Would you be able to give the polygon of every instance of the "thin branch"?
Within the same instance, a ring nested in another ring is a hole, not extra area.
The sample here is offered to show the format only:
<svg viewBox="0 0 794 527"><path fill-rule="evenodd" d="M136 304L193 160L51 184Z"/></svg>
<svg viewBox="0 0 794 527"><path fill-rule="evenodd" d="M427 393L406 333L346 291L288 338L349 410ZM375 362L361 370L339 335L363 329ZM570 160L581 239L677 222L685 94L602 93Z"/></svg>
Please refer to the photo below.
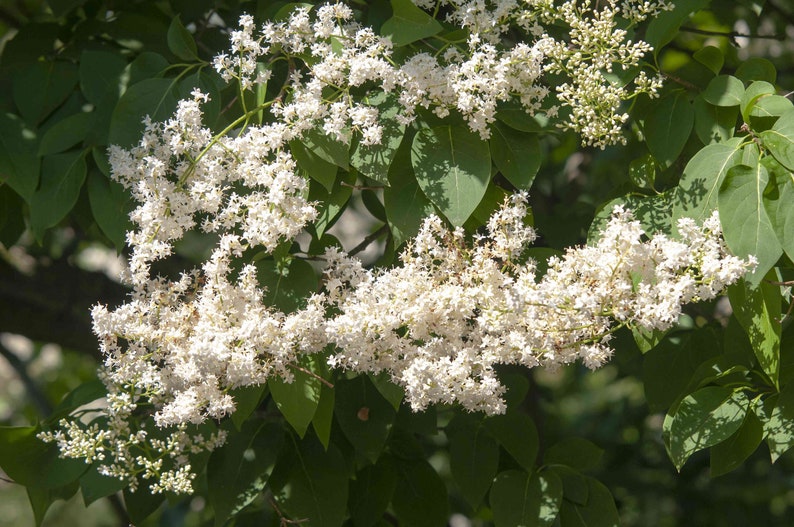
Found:
<svg viewBox="0 0 794 527"><path fill-rule="evenodd" d="M292 520L287 518L281 511L275 502L273 498L269 497L268 500L271 506L279 517L280 521L280 526L285 527L288 525L298 525L307 522L308 518L301 519L297 520Z"/></svg>
<svg viewBox="0 0 794 527"><path fill-rule="evenodd" d="M30 398L42 416L49 416L52 412L52 407L44 394L35 382L30 376L27 370L27 366L19 357L0 343L0 354L12 367L22 382Z"/></svg>
<svg viewBox="0 0 794 527"><path fill-rule="evenodd" d="M708 30L681 26L680 31L709 36L717 36L726 37L732 39L738 38L759 39L766 39L771 40L784 41L786 37L783 35L763 35L752 33L747 34L736 32L727 32Z"/></svg>
<svg viewBox="0 0 794 527"><path fill-rule="evenodd" d="M698 87L691 83L685 80L671 74L663 72L661 72L664 77L691 90L697 90Z"/></svg>
<svg viewBox="0 0 794 527"><path fill-rule="evenodd" d="M307 369L293 364L291 367L297 370L307 374L317 379L328 387L332 389L334 388L334 385L327 380L323 378L317 374Z"/></svg>
<svg viewBox="0 0 794 527"><path fill-rule="evenodd" d="M388 224L384 224L378 229L363 239L364 240L350 251L348 253L349 256L353 256L363 251L372 243L379 238L384 234L389 231Z"/></svg>

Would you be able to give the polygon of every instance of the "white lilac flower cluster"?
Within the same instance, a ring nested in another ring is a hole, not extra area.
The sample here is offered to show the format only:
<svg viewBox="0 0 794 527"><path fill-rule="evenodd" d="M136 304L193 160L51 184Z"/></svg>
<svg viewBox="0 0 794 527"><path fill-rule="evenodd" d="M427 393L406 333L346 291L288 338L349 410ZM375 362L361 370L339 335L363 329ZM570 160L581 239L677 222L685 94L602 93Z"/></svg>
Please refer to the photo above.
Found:
<svg viewBox="0 0 794 527"><path fill-rule="evenodd" d="M355 22L352 10L341 3L319 7L313 19L308 8L297 8L286 21L266 23L258 36L251 16L240 17L241 29L232 33L232 51L215 58L215 67L226 80L238 79L243 88L250 88L270 76L256 65L270 55L299 58L307 68L305 78L297 68L291 73L291 103L272 109L284 123L296 123L308 115L322 118L324 132L348 143L353 131L360 131L363 144L378 144L381 134L377 108L368 106L352 95L350 89L373 85L385 92L396 91L403 110L399 118L404 124L414 119L418 108L430 109L441 118L456 110L465 118L470 128L487 140L500 102L515 101L530 115L542 114L555 119L562 105L568 113L558 126L578 132L585 144L601 147L625 141L620 132L628 117L620 108L623 102L644 93L654 96L662 81L641 72L632 79L619 80L608 76L614 71L625 72L638 66L643 56L652 49L646 42L629 40L625 24L632 25L673 6L665 1L609 0L593 6L591 1L571 0L557 4L548 0L500 0L438 1L414 0L418 6L446 10L448 22L467 30L467 37L460 40L437 39L435 52L419 51L399 63L394 60L392 41ZM518 42L506 38L510 28L523 32L525 39ZM562 35L556 35L555 25L569 29Z"/></svg>
<svg viewBox="0 0 794 527"><path fill-rule="evenodd" d="M552 368L581 359L590 369L599 367L610 358L609 338L618 327L631 325L647 329L667 329L677 321L683 304L712 298L747 272L755 264L727 254L716 213L701 227L686 219L679 221L680 241L659 234L644 242L642 229L629 212L618 207L595 245L574 248L548 262L548 271L539 278L534 260L522 262L520 256L534 238L534 230L524 225L525 197L519 193L488 221L488 235L467 244L462 230L449 231L437 217L428 218L408 250L401 255L402 265L386 271L368 271L335 253L329 255L329 284L338 314L326 322L328 338L338 349L329 362L333 366L360 372L389 372L394 381L405 389L406 399L416 411L436 403L457 403L469 410L491 414L504 412L503 389L493 370L498 363Z"/></svg>
<svg viewBox="0 0 794 527"><path fill-rule="evenodd" d="M468 410L503 412L502 387L493 371L496 364L556 367L580 359L595 368L609 358L609 337L617 326L631 324L646 328L666 328L675 322L683 303L710 298L752 266L727 254L715 216L702 227L686 221L680 223L681 241L658 236L647 242L628 212L617 210L600 240L592 246L576 248L549 262L549 271L538 279L535 262L521 256L536 234L524 224L526 196L518 193L488 220L486 234L469 241L461 230L449 231L438 217L429 217L402 257L402 266L374 273L338 251L329 250L325 289L310 297L303 308L287 315L266 304L250 255L294 238L317 214L288 145L311 130L348 142L356 133L364 144L378 144L382 133L378 109L362 102L361 90L396 92L407 123L422 106L441 116L456 110L485 138L499 102L515 99L528 111L552 113L541 77L549 71L569 77L571 84L557 93L561 104L572 106L568 126L582 133L584 142L602 146L619 140L618 104L639 91L654 92L655 84L645 79L630 93L606 80L602 72L636 65L648 46L629 42L615 20L620 16L633 22L668 6L664 2L612 1L597 10L584 2L440 1L451 22L467 28L470 36L459 43L447 42L436 54L418 53L397 64L389 40L354 22L352 10L341 4L319 7L313 17L300 7L284 21L266 24L257 37L252 17L242 16L240 29L231 33L232 53L218 56L214 65L226 79L239 81L241 92L268 80L269 70L261 65L288 57L290 72L277 97L254 108L243 107L243 114L217 135L202 124L201 105L208 96L196 90L166 123L147 122L143 138L133 149L111 148L112 174L140 204L131 215L136 228L127 235L132 254L126 278L133 288L129 301L112 311L101 305L93 309L94 328L106 359L102 377L108 392L106 407L62 421L57 431L41 433L42 439L57 442L64 455L99 463L101 473L124 479L134 489L145 479L153 492L190 492L192 476L190 454L218 447L226 437L209 424L235 411L232 389L262 384L274 376L290 380L303 354L321 354L333 344L330 365L359 372L388 371L415 410L436 403L458 403ZM193 228L216 234L218 241L204 265L171 279L156 275L153 264L172 255L174 244ZM531 42L505 46L505 32L513 26L528 32ZM566 39L556 40L542 28L562 22L572 28ZM271 113L263 125L251 123L265 109Z"/></svg>
<svg viewBox="0 0 794 527"><path fill-rule="evenodd" d="M177 281L153 280L114 312L98 305L92 313L105 357L104 380L109 392L102 419L87 426L62 420L59 431L43 433L41 438L58 443L64 455L102 462L101 472L138 484L138 478L153 479L151 490L185 492L191 487L188 453L216 447L224 441L223 434L189 433L186 428L229 415L236 407L229 391L240 386L261 385L274 375L289 379L302 354L322 354L330 343L335 347L328 365L357 372L388 372L393 381L404 388L407 401L415 411L437 403L458 404L468 410L492 414L504 412L503 388L494 371L498 363L553 368L579 360L594 369L610 358L609 337L625 324L646 329L667 329L676 322L683 304L712 298L755 266L753 261L728 255L716 213L701 226L685 218L678 223L679 241L659 234L644 242L642 229L629 212L618 207L595 244L569 249L562 257L549 259L547 272L539 277L536 262L522 257L536 234L526 223L526 194L517 193L489 218L486 234L469 241L461 229L449 230L439 217L429 216L401 256L401 266L373 272L335 248L327 250L326 290L309 298L306 307L286 316L265 305L252 265L243 266L232 282L229 257L215 255L199 270ZM133 412L142 412L167 433L167 439L153 439L134 425ZM222 253L239 257L239 242L226 235L220 245L238 243Z"/></svg>

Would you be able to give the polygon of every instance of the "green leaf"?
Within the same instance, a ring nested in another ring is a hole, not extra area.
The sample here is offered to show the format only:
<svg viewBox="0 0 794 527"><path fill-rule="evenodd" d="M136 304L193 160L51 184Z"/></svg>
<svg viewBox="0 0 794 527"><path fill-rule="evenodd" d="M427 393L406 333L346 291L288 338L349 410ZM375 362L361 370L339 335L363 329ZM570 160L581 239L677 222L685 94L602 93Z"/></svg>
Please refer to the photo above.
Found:
<svg viewBox="0 0 794 527"><path fill-rule="evenodd" d="M667 333L668 332L656 329L649 330L641 327L631 327L630 329L636 345L640 352L644 354L647 353L654 348L660 343Z"/></svg>
<svg viewBox="0 0 794 527"><path fill-rule="evenodd" d="M588 440L577 437L567 437L549 447L544 456L544 464L549 465L565 465L578 470L586 470L594 468L599 464L604 452L605 451Z"/></svg>
<svg viewBox="0 0 794 527"><path fill-rule="evenodd" d="M65 118L59 121L54 125L48 129L46 133L42 136L38 151L38 155L43 157L49 155L62 152L79 143L85 138L89 125L93 113L81 112Z"/></svg>
<svg viewBox="0 0 794 527"><path fill-rule="evenodd" d="M740 106L744 94L744 86L741 80L735 77L728 75L719 75L710 81L708 85L701 95L705 101L713 105L721 107L725 107Z"/></svg>
<svg viewBox="0 0 794 527"><path fill-rule="evenodd" d="M0 129L4 130L0 137L0 182L7 184L22 197L29 202L39 183L40 161L37 155L37 139L35 131L31 129L16 115L5 113L0 113Z"/></svg>
<svg viewBox="0 0 794 527"><path fill-rule="evenodd" d="M155 77L160 77L170 65L169 61L160 54L150 51L142 51L128 66L128 75L129 77L128 86L134 85L142 81Z"/></svg>
<svg viewBox="0 0 794 527"><path fill-rule="evenodd" d="M656 175L656 166L652 154L647 154L639 158L632 160L629 165L629 178L634 185L640 188L647 189L653 189Z"/></svg>
<svg viewBox="0 0 794 527"><path fill-rule="evenodd" d="M35 436L42 429L34 426L26 427L5 427L0 427L0 466L7 475L17 483L29 487L36 487L42 489L55 489L76 481L85 472L88 467L82 460L59 457L60 452L56 444L43 442Z"/></svg>
<svg viewBox="0 0 794 527"><path fill-rule="evenodd" d="M769 448L772 462L775 462L794 445L794 383L788 383L778 395L767 398L762 407L757 406L756 411L763 424L764 437Z"/></svg>
<svg viewBox="0 0 794 527"><path fill-rule="evenodd" d="M341 429L356 451L373 463L377 461L385 445L396 417L396 411L388 401L382 396L366 375L360 375L351 379L337 381L335 385L335 415Z"/></svg>
<svg viewBox="0 0 794 527"><path fill-rule="evenodd" d="M435 35L443 30L443 26L437 21L409 0L391 0L393 16L384 23L381 28L381 34L391 38L392 43L396 46L403 46L424 38Z"/></svg>
<svg viewBox="0 0 794 527"><path fill-rule="evenodd" d="M766 156L761 161L770 173L770 182L763 196L763 204L778 239L788 257L794 261L794 207L790 207L794 199L794 174L782 166L774 158Z"/></svg>
<svg viewBox="0 0 794 527"><path fill-rule="evenodd" d="M96 462L79 478L79 484L84 504L87 506L96 501L105 497L115 494L124 489L127 485L126 481L116 478L103 475L98 472L98 467L100 463Z"/></svg>
<svg viewBox="0 0 794 527"><path fill-rule="evenodd" d="M712 105L708 103L703 99L702 95L698 95L694 100L695 118L694 125L697 136L705 145L724 142L734 136L737 122L737 112L735 107L721 107Z"/></svg>
<svg viewBox="0 0 794 527"><path fill-rule="evenodd" d="M349 511L355 527L369 527L374 526L386 510L397 487L397 473L395 467L395 461L389 457L382 457L377 464L366 466L356 474L356 478L350 482L350 494L348 504Z"/></svg>
<svg viewBox="0 0 794 527"><path fill-rule="evenodd" d="M344 459L335 445L331 444L326 452L318 441L311 439L302 442L296 452L297 456L287 484L283 490L282 506L291 516L308 520L307 524L313 527L340 527L346 515L348 492L348 470Z"/></svg>
<svg viewBox="0 0 794 527"><path fill-rule="evenodd" d="M105 385L99 380L92 380L81 384L67 394L53 410L52 414L48 418L46 422L52 424L57 423L60 419L65 417L74 410L80 407L106 397L107 393Z"/></svg>
<svg viewBox="0 0 794 527"><path fill-rule="evenodd" d="M392 381L389 373L385 372L382 372L376 375L371 373L368 376L378 391L389 403L397 412L404 397L404 389Z"/></svg>
<svg viewBox="0 0 794 527"><path fill-rule="evenodd" d="M321 238L328 229L336 222L343 212L352 194L352 189L351 185L355 182L355 174L342 172L339 177L334 181L332 189L329 193L323 184L317 181L310 182L309 193L309 200L319 202L317 219L315 221L314 226L318 238ZM337 169L335 166L333 169L335 173Z"/></svg>
<svg viewBox="0 0 794 527"><path fill-rule="evenodd" d="M528 472L534 470L539 448L539 439L537 430L533 421L528 415L518 412L509 412L503 415L497 415L486 418L483 423L490 433L515 461Z"/></svg>
<svg viewBox="0 0 794 527"><path fill-rule="evenodd" d="M563 500L560 512L561 524L567 527L618 527L620 523L619 515L613 498L608 488L594 478L587 477L588 493L588 500L584 506L567 500Z"/></svg>
<svg viewBox="0 0 794 527"><path fill-rule="evenodd" d="M219 527L225 524L226 520L254 501L264 490L282 445L284 434L282 427L274 422L267 423L261 420L250 420L245 423L239 433L230 434L227 443L212 453L207 466L208 497L215 514L215 526Z"/></svg>
<svg viewBox="0 0 794 527"><path fill-rule="evenodd" d="M132 229L132 224L128 216L134 206L129 194L121 184L107 179L104 175L94 169L88 174L88 195L92 213L101 230L113 243L119 253L123 249L126 243L126 233Z"/></svg>
<svg viewBox="0 0 794 527"><path fill-rule="evenodd" d="M730 353L716 356L701 363L692 375L685 393L689 393L707 385L714 383L722 385L726 384L720 381L727 378L732 379L739 377L745 377L748 372L751 365L747 363L745 354Z"/></svg>
<svg viewBox="0 0 794 527"><path fill-rule="evenodd" d="M405 125L401 124L397 119L403 110L395 95L380 92L376 95L368 98L365 102L378 109L379 113L378 123L383 127L381 143L374 145L366 146L358 142L350 156L350 164L366 176L384 185L389 185L388 175L390 167L396 156L405 134Z"/></svg>
<svg viewBox="0 0 794 527"><path fill-rule="evenodd" d="M669 423L667 440L670 457L679 472L686 461L696 452L724 441L737 431L742 424L748 409L748 398L741 392L733 392L727 388L714 386L700 389L684 398Z"/></svg>
<svg viewBox="0 0 794 527"><path fill-rule="evenodd" d="M149 490L148 484L140 485L135 492L131 492L128 486L123 491L125 508L133 525L140 525L160 507L164 503L166 498L163 494L152 494Z"/></svg>
<svg viewBox="0 0 794 527"><path fill-rule="evenodd" d="M314 268L307 261L296 258L290 258L286 261L260 260L255 263L260 284L266 288L264 299L266 304L275 307L286 314L305 307L308 297L317 291L318 283Z"/></svg>
<svg viewBox="0 0 794 527"><path fill-rule="evenodd" d="M178 96L176 79L150 78L137 83L129 87L122 96L113 112L111 120L109 138L110 143L125 147L136 145L140 141L144 127L143 120L147 115L154 121L165 121L172 113L177 106Z"/></svg>
<svg viewBox="0 0 794 527"><path fill-rule="evenodd" d="M726 440L712 447L710 453L710 477L716 477L727 473L739 467L757 448L763 437L763 425L754 412L748 412L740 428Z"/></svg>
<svg viewBox="0 0 794 527"><path fill-rule="evenodd" d="M184 26L181 22L180 17L176 16L172 20L167 33L167 42L170 50L177 58L187 61L193 61L198 60L197 51L197 47L192 35Z"/></svg>
<svg viewBox="0 0 794 527"><path fill-rule="evenodd" d="M333 423L336 391L332 388L325 384L322 384L320 398L318 405L312 420L312 425L318 438L326 450L329 444Z"/></svg>
<svg viewBox="0 0 794 527"><path fill-rule="evenodd" d="M718 74L724 63L724 56L721 50L714 46L704 46L696 51L693 55L693 58L710 69L713 73Z"/></svg>
<svg viewBox="0 0 794 527"><path fill-rule="evenodd" d="M646 399L652 412L667 411L684 393L699 365L718 354L718 343L712 331L704 328L684 335L669 335L656 346L645 354L643 365L643 380Z"/></svg>
<svg viewBox="0 0 794 527"><path fill-rule="evenodd" d="M494 183L490 182L482 199L463 226L465 230L474 231L482 225L485 225L494 212L498 210L508 196L507 191ZM531 210L528 214L529 218L527 222L531 222Z"/></svg>
<svg viewBox="0 0 794 527"><path fill-rule="evenodd" d="M652 154L658 163L665 168L671 165L681 152L688 139L694 123L695 114L686 92L682 91L677 91L661 100L658 104L654 105L650 114L646 119L644 128L647 144Z"/></svg>
<svg viewBox="0 0 794 527"><path fill-rule="evenodd" d="M411 238L417 233L424 218L433 213L435 209L421 189L414 176L410 155L411 141L404 141L389 170L389 176L390 186L384 189L384 206L389 224L395 241L395 245L399 245L403 242Z"/></svg>
<svg viewBox="0 0 794 527"><path fill-rule="evenodd" d="M663 11L651 19L645 34L644 40L653 47L654 56L657 56L663 47L675 38L682 23L689 18L690 14L704 8L709 4L709 0L679 0L674 3L674 8L669 11Z"/></svg>
<svg viewBox="0 0 794 527"><path fill-rule="evenodd" d="M794 107L780 117L774 125L771 130L764 131L760 135L763 144L778 161L784 166L790 170L794 171Z"/></svg>
<svg viewBox="0 0 794 527"><path fill-rule="evenodd" d="M525 132L541 132L547 124L548 119L544 116L539 114L533 115L526 111L526 108L519 104L507 102L500 105L495 115L498 120L514 130Z"/></svg>
<svg viewBox="0 0 794 527"><path fill-rule="evenodd" d="M476 208L485 193L490 177L491 160L488 145L466 127L447 125L418 131L414 138L411 153L411 160L417 180L424 193L454 226L461 226Z"/></svg>
<svg viewBox="0 0 794 527"><path fill-rule="evenodd" d="M79 67L79 79L81 91L87 100L96 105L101 103L109 95L114 97L114 102L119 97L126 87L122 74L127 66L127 61L120 54L106 51L84 50L80 56Z"/></svg>
<svg viewBox="0 0 794 527"><path fill-rule="evenodd" d="M305 173L305 175L321 184L329 193L333 191L336 180L338 168L334 163L328 161L319 155L301 141L297 140L290 141L290 150L298 165Z"/></svg>
<svg viewBox="0 0 794 527"><path fill-rule="evenodd" d="M337 166L346 170L349 168L349 145L337 140L331 136L326 134L321 130L313 129L303 134L302 139L303 144L314 154L326 162Z"/></svg>
<svg viewBox="0 0 794 527"><path fill-rule="evenodd" d="M449 507L447 493L444 483L430 464L423 459L401 461L396 464L398 476L397 487L399 491L394 493L392 500L392 508L401 525L408 527L439 527L447 522L449 515Z"/></svg>
<svg viewBox="0 0 794 527"><path fill-rule="evenodd" d="M758 265L755 271L748 276L751 283L757 285L763 277L776 263L783 251L763 204L763 194L769 180L769 173L761 163L754 166L739 165L729 168L718 194L718 205L724 238L732 253L743 258L753 255L758 259Z"/></svg>
<svg viewBox="0 0 794 527"><path fill-rule="evenodd" d="M42 164L41 186L30 199L30 220L31 228L38 240L42 239L45 230L55 225L69 213L76 203L86 176L87 170L84 152L71 152L45 157Z"/></svg>
<svg viewBox="0 0 794 527"><path fill-rule="evenodd" d="M491 485L497 472L499 459L499 448L497 443L490 434L482 421L467 414L457 414L446 428L449 441L450 468L454 479L460 489L463 496L476 511Z"/></svg>
<svg viewBox="0 0 794 527"><path fill-rule="evenodd" d="M20 114L28 124L35 125L45 118L71 95L75 86L78 82L78 74L77 67L72 63L60 61L38 61L28 65L15 74L13 80L13 97Z"/></svg>
<svg viewBox="0 0 794 527"><path fill-rule="evenodd" d="M277 377L269 377L268 384L271 394L279 410L299 436L303 437L314 416L320 399L322 382L315 376L317 372L322 370L321 358L313 356L303 356L299 361L299 367L315 372L314 376L302 371L294 369L294 382L288 383Z"/></svg>
<svg viewBox="0 0 794 527"><path fill-rule="evenodd" d="M513 527L517 526L532 527L540 527L552 525L557 517L562 500L562 484L560 480L553 472L547 471L540 474L534 473L530 474L522 471L514 470L508 470L498 474L490 491L490 502L494 517L494 523L496 527Z"/></svg>
<svg viewBox="0 0 794 527"><path fill-rule="evenodd" d="M765 81L771 84L775 84L777 73L774 64L767 59L759 57L752 57L740 64L736 71L736 77L742 81L748 83L752 81Z"/></svg>
<svg viewBox="0 0 794 527"><path fill-rule="evenodd" d="M767 119L773 123L781 116L794 108L793 104L786 96L774 95L766 95L759 97L750 111L751 124L755 124L763 119ZM760 130L754 125L753 130Z"/></svg>
<svg viewBox="0 0 794 527"><path fill-rule="evenodd" d="M578 471L567 466L560 465L549 466L549 471L556 475L562 483L564 500L580 505L586 505L589 497L589 488L586 475L585 476Z"/></svg>
<svg viewBox="0 0 794 527"><path fill-rule="evenodd" d="M34 519L37 526L42 525L47 512L52 504L56 501L70 499L78 490L78 483L76 481L58 488L48 489L28 486L26 489L29 501L34 515Z"/></svg>
<svg viewBox="0 0 794 527"><path fill-rule="evenodd" d="M776 91L773 85L764 81L755 81L747 87L744 93L740 107L742 117L745 123L750 123L750 111L758 100L763 96L775 94Z"/></svg>
<svg viewBox="0 0 794 527"><path fill-rule="evenodd" d="M235 404L235 410L230 419L238 432L244 424L257 408L269 391L266 383L261 385L252 385L236 388L229 393L233 397Z"/></svg>
<svg viewBox="0 0 794 527"><path fill-rule="evenodd" d="M780 363L780 352L781 326L778 320L781 315L781 296L779 286L762 281L757 287L751 287L745 280L728 287L728 294L734 314L748 336L759 364L770 380L772 386L777 386L778 382ZM775 279L774 270L767 277Z"/></svg>
<svg viewBox="0 0 794 527"><path fill-rule="evenodd" d="M523 133L515 130L497 121L491 128L492 135L489 143L490 153L496 166L503 175L518 189L529 189L539 169L542 158L539 141L536 134Z"/></svg>
<svg viewBox="0 0 794 527"><path fill-rule="evenodd" d="M673 199L673 221L686 217L693 218L696 222L701 223L710 216L711 212L717 208L718 193L725 175L730 168L740 162L742 151L731 145L722 143L707 145L691 158L685 168Z"/></svg>

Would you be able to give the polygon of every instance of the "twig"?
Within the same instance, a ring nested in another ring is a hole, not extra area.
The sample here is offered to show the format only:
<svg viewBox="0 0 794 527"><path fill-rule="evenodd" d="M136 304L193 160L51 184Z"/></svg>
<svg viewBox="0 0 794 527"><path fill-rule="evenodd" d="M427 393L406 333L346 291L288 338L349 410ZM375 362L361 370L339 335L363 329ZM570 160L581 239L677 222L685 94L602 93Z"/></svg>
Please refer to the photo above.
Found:
<svg viewBox="0 0 794 527"><path fill-rule="evenodd" d="M280 520L280 526L284 527L291 524L299 524L307 522L308 518L301 519L297 520L292 520L287 518L281 511L276 504L274 498L267 498L270 504L274 510L278 515Z"/></svg>
<svg viewBox="0 0 794 527"><path fill-rule="evenodd" d="M29 375L26 364L13 353L0 343L0 354L13 368L22 382L30 397L42 416L49 416L52 412L52 407L44 394Z"/></svg>
<svg viewBox="0 0 794 527"><path fill-rule="evenodd" d="M360 243L350 251L348 253L349 256L353 256L361 252L367 248L370 244L379 238L384 234L388 232L388 224L384 224L378 229L369 235Z"/></svg>
<svg viewBox="0 0 794 527"><path fill-rule="evenodd" d="M661 72L664 77L687 88L691 90L697 90L698 87L691 83L678 77L668 73Z"/></svg>
<svg viewBox="0 0 794 527"><path fill-rule="evenodd" d="M291 367L297 370L307 374L317 379L328 387L332 389L334 388L334 385L327 380L323 378L317 374L305 368L292 364Z"/></svg>

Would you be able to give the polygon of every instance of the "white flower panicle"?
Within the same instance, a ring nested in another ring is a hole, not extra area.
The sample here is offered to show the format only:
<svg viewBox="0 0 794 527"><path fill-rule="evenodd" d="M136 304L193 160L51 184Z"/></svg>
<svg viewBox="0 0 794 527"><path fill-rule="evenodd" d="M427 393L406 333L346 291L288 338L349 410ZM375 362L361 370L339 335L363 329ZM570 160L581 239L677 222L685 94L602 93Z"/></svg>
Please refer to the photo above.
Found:
<svg viewBox="0 0 794 527"><path fill-rule="evenodd" d="M271 56L271 63L281 54L301 60L306 75L294 70L288 91L292 100L273 109L283 122L296 125L304 119L322 119L323 132L347 143L353 130L361 132L364 145L378 144L381 136L377 108L363 104L351 95L351 89L374 86L386 92L397 91L403 112L397 118L404 123L412 121L421 106L444 118L452 111L460 112L471 129L487 139L500 103L515 101L529 114L556 117L561 106L568 111L559 126L579 132L584 143L600 147L625 141L620 132L628 117L620 108L623 102L645 92L653 97L662 82L641 72L634 81L609 76L616 70L622 72L637 67L651 46L641 41L631 41L625 28L625 19L632 25L673 6L665 1L615 0L596 3L571 0L561 3L539 0L414 1L422 8L444 8L449 22L468 30L468 37L461 40L438 39L439 49L436 53L418 52L399 63L394 60L392 41L355 22L352 9L340 3L317 7L313 15L308 8L298 8L284 21L266 23L257 37L252 17L245 15L240 19L240 29L232 33L231 53L217 56L214 65L226 81L236 79L245 90L270 78L269 69L255 66ZM525 41L504 38L511 28L525 33ZM558 35L555 25L570 28L567 34ZM555 76L553 83L545 79L550 74Z"/></svg>
<svg viewBox="0 0 794 527"><path fill-rule="evenodd" d="M618 207L595 245L569 249L563 256L550 259L547 273L538 278L534 261L523 263L519 256L535 236L531 228L524 225L525 197L520 193L489 219L487 235L468 245L462 230L449 231L436 216L427 219L410 247L402 256L402 266L386 271L366 271L336 254L327 272L334 289L331 301L340 312L326 322L327 337L338 347L329 364L358 372L389 372L393 380L406 390L406 399L416 411L436 403L457 403L469 410L491 414L504 412L503 388L493 372L496 364L555 367L580 359L590 368L599 367L610 358L609 338L618 327L627 325L650 329L667 329L677 321L683 304L711 298L745 274L755 264L729 255L723 241L716 213L700 228L687 218L679 222L680 242L659 234L643 242L644 233L630 213ZM347 292L337 290L344 282L349 284Z"/></svg>
<svg viewBox="0 0 794 527"><path fill-rule="evenodd" d="M191 455L220 446L226 436L212 424L235 411L232 389L263 384L275 376L290 381L301 358L335 347L329 365L358 372L388 372L416 411L441 402L492 414L504 411L503 388L493 369L499 364L554 367L580 360L593 369L610 358L609 337L621 325L663 329L675 323L683 304L711 297L746 273L753 263L728 256L715 215L701 227L686 219L679 223L680 241L659 235L647 240L629 212L617 208L598 242L591 246L574 248L549 262L547 272L539 278L535 262L523 257L536 232L525 223L527 195L518 192L490 217L484 233L469 240L461 229L449 230L439 217L428 218L394 269L373 271L336 249L328 249L325 289L310 296L302 308L286 315L267 304L251 256L257 251L269 252L297 235L318 216L289 144L316 133L343 142L377 146L383 137L382 114L374 96L391 93L401 106L398 122L409 123L423 107L442 117L457 111L482 138L487 138L500 104L513 101L531 115L562 116L561 126L580 132L583 142L601 147L622 141L622 102L643 92L653 95L659 82L642 73L628 84L609 79L608 72L636 67L650 46L629 40L618 19L635 23L670 6L664 1L566 1L418 0L417 6L442 8L451 23L469 30L461 41L439 39L436 53L421 52L396 61L392 41L355 22L352 10L341 3L295 10L287 19L257 28L251 16L241 16L239 29L231 33L231 50L215 58L214 66L227 81L238 81L243 114L217 135L203 124L202 105L209 97L197 89L165 123L146 121L142 140L131 149L110 148L112 174L139 203L131 215L135 229L128 233L130 299L116 309L96 305L91 316L106 361L101 375L107 389L107 405L62 421L57 431L41 433L42 439L57 443L63 455L100 463L101 473L125 480L133 489L146 480L153 492L191 492ZM177 278L158 277L152 265L171 256L176 242L188 231L199 229L218 237L209 258L196 269L187 269ZM269 79L272 64L286 57L291 66L277 97L251 109L244 93ZM506 32L525 32L526 42L509 41ZM563 79L553 92L545 79L550 74Z"/></svg>
<svg viewBox="0 0 794 527"><path fill-rule="evenodd" d="M104 380L108 390L108 405L101 420L85 426L64 420L59 431L42 434L43 439L57 442L64 455L105 462L103 471L137 486L139 479L152 480L151 490L183 492L190 487L189 452L216 448L224 439L223 433L201 432L196 426L225 417L235 410L229 391L240 386L260 385L275 375L289 380L301 355L322 353L329 343L336 348L328 362L333 367L360 372L387 372L405 391L407 401L415 411L437 403L459 404L468 410L492 414L504 412L503 388L494 371L498 363L554 368L580 360L591 369L601 366L611 356L610 336L623 325L662 330L674 325L684 304L711 298L749 271L755 262L728 255L716 213L701 226L686 218L679 222L680 241L659 234L648 240L630 212L617 208L595 244L569 249L563 256L549 259L547 272L539 278L535 261L522 256L536 234L526 223L526 194L517 193L490 217L486 233L468 241L462 229L449 230L438 216L429 217L401 256L401 266L374 272L336 249L328 249L325 292L309 297L306 307L287 316L264 305L254 266L246 265L231 279L231 260L241 257L239 236L224 235L208 263L177 281L152 280L115 312L98 305L93 311L94 325L106 358ZM145 411L168 438L155 440L148 430L133 427L132 413ZM136 454L144 444L149 455Z"/></svg>
<svg viewBox="0 0 794 527"><path fill-rule="evenodd" d="M132 249L130 280L134 286L143 286L149 279L151 262L170 256L173 243L198 224L205 231L218 233L240 228L242 242L248 247L262 246L270 251L281 241L296 236L306 224L315 218L316 210L304 197L307 192L307 181L295 173L296 165L285 145L288 141L300 135L301 131L277 125L252 126L236 137L216 136L202 125L200 102L208 100L208 96L195 89L193 99L180 101L174 117L164 123L154 123L147 119L143 137L138 145L128 150L111 145L110 158L113 178L122 184L139 204L130 216L137 228L128 233L127 240Z"/></svg>

